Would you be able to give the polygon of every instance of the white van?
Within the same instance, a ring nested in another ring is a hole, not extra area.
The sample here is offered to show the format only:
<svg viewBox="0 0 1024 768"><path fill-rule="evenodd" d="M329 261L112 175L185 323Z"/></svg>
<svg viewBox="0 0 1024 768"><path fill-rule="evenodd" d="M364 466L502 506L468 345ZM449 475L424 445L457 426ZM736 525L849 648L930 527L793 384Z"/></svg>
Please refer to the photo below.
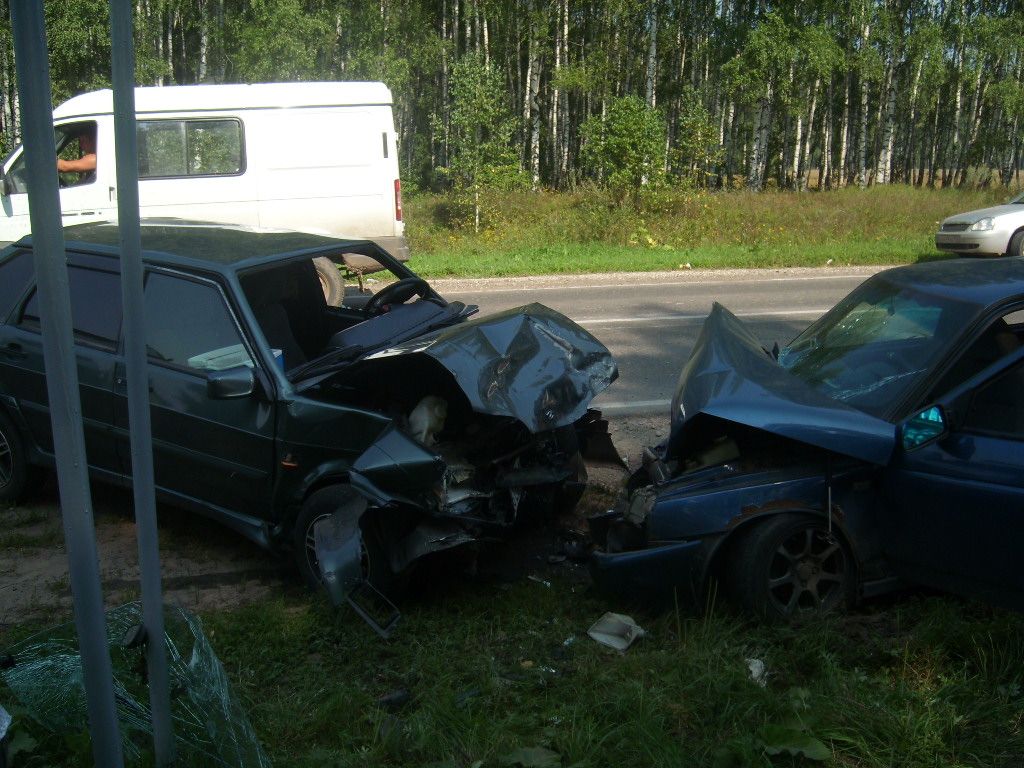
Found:
<svg viewBox="0 0 1024 768"><path fill-rule="evenodd" d="M149 87L136 89L140 213L144 217L173 217L279 229L290 229L350 238L371 239L403 261L408 255L404 229L391 92L384 84L371 82L325 82ZM77 157L79 136L95 135L97 164L94 174L61 174L60 200L65 225L117 218L112 91L107 89L78 95L53 110L57 155ZM0 246L16 240L30 232L24 159L19 145L3 163L0 227ZM345 263L354 270L371 271L377 264L363 257Z"/></svg>

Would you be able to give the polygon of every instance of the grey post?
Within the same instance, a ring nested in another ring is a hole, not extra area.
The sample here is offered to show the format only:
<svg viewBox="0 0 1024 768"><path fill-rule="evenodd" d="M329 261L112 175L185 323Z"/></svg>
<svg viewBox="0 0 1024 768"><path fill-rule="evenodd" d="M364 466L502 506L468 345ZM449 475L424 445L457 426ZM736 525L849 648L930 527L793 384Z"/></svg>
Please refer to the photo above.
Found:
<svg viewBox="0 0 1024 768"><path fill-rule="evenodd" d="M136 123L135 119L132 5L128 0L110 0L113 100L118 216L121 253L121 275L124 316L124 336L134 502L138 542L144 623L148 640L146 647L148 677L156 762L159 767L169 765L173 759L174 746L170 710L167 661L162 604L161 572L155 499L144 311L138 183Z"/></svg>
<svg viewBox="0 0 1024 768"><path fill-rule="evenodd" d="M94 760L100 768L122 768L123 758L115 704L111 661L108 647L91 504L72 328L65 246L60 209L52 117L51 92L42 0L22 0L10 3L27 172L30 183L28 194L48 396L67 554Z"/></svg>

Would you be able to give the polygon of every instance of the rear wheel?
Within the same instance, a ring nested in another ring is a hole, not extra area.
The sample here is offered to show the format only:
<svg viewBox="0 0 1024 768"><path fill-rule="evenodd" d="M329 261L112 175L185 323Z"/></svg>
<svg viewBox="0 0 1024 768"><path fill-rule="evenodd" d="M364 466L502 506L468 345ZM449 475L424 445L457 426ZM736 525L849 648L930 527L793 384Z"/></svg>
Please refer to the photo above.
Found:
<svg viewBox="0 0 1024 768"><path fill-rule="evenodd" d="M5 414L0 413L0 502L13 503L19 502L34 483L37 470L29 465L23 440L13 423Z"/></svg>
<svg viewBox="0 0 1024 768"><path fill-rule="evenodd" d="M327 304L335 307L340 306L344 297L345 289L344 281L337 266L327 257L318 257L313 260Z"/></svg>
<svg viewBox="0 0 1024 768"><path fill-rule="evenodd" d="M1019 257L1024 256L1024 230L1020 230L1013 235L1010 240L1007 251L1007 256L1014 256Z"/></svg>
<svg viewBox="0 0 1024 768"><path fill-rule="evenodd" d="M792 620L801 616L841 611L853 601L855 580L852 558L845 545L835 533L829 531L827 522L812 516L789 514L775 517L750 531L736 549L730 567L735 598L743 608L757 616L771 620Z"/></svg>
<svg viewBox="0 0 1024 768"><path fill-rule="evenodd" d="M329 517L339 510L358 501L359 495L350 485L336 485L324 488L312 494L305 503L295 523L292 541L295 564L303 579L312 590L319 591L324 588L315 546L315 527L318 522ZM386 551L375 527L365 514L360 520L361 538L360 556L362 576L380 592L393 597L398 591L399 579L391 570Z"/></svg>

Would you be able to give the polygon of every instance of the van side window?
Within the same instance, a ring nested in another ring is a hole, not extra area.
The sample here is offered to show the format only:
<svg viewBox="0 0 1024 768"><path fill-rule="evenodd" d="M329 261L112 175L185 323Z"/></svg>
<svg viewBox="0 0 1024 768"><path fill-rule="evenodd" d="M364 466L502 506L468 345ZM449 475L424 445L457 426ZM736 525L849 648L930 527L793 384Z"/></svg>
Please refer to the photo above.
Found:
<svg viewBox="0 0 1024 768"><path fill-rule="evenodd" d="M137 133L139 172L140 179L227 175L236 175L245 171L241 122L234 119L197 119L193 120L150 120L137 122Z"/></svg>
<svg viewBox="0 0 1024 768"><path fill-rule="evenodd" d="M253 366L253 361L245 346L235 321L220 291L212 284L167 274L153 272L147 276L144 297L148 355L151 361L198 371L220 370L241 365Z"/></svg>
<svg viewBox="0 0 1024 768"><path fill-rule="evenodd" d="M116 349L122 318L122 307L120 281L118 274L72 266L68 266L68 275L73 329L76 342L112 351ZM23 311L19 325L35 330L40 328L40 320L38 292L34 289Z"/></svg>
<svg viewBox="0 0 1024 768"><path fill-rule="evenodd" d="M0 263L0 324L6 319L24 293L33 275L34 269L34 264L30 253L22 251L15 254L10 258Z"/></svg>

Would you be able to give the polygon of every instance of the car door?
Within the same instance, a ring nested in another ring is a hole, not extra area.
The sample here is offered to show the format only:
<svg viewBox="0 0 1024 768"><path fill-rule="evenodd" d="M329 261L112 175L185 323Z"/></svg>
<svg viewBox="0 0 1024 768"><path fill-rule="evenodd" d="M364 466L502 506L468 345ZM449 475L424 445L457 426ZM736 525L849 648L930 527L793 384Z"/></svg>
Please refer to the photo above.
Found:
<svg viewBox="0 0 1024 768"><path fill-rule="evenodd" d="M225 511L250 517L265 518L270 510L274 467L274 398L255 394L235 399L212 399L207 392L207 373L237 366L255 367L253 351L220 285L212 280L169 270L154 269L147 273L145 284L145 311L155 480L158 488L184 502L196 503L212 513ZM120 363L116 374L117 418L121 431L121 451L127 465L130 461L124 364Z"/></svg>
<svg viewBox="0 0 1024 768"><path fill-rule="evenodd" d="M113 260L69 254L68 276L75 350L80 390L80 399L88 464L92 469L115 475L122 474L113 427L114 417L112 393L116 353L121 321L121 292L119 275ZM33 287L4 328L0 340L0 383L21 416L33 442L46 453L53 453L51 421L46 383L38 295Z"/></svg>
<svg viewBox="0 0 1024 768"><path fill-rule="evenodd" d="M887 472L885 488L888 506L883 518L884 548L896 571L911 580L996 601L1024 607L1024 573L1019 560L1019 542L1024 541L1024 364L1021 350L994 365L995 374L983 373L963 386L962 390L941 401L948 432L916 449L902 451Z"/></svg>

